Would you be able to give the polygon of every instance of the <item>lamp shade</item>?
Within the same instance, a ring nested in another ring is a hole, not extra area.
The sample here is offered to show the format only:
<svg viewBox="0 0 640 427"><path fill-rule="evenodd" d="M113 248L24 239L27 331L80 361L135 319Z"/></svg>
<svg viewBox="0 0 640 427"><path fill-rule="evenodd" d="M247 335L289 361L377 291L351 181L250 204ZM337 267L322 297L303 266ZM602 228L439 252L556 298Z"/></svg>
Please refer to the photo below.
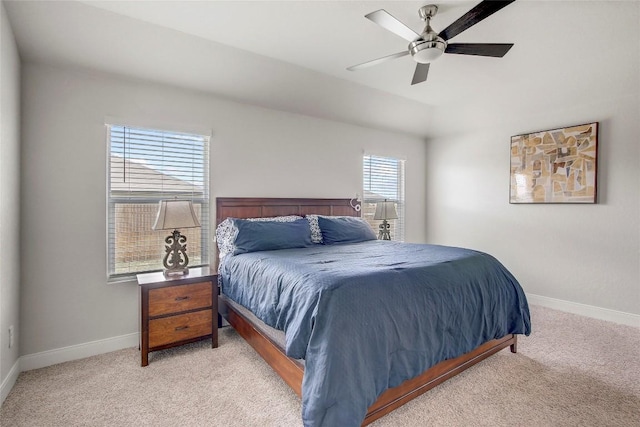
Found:
<svg viewBox="0 0 640 427"><path fill-rule="evenodd" d="M154 230L168 230L199 227L201 226L195 214L192 202L189 200L182 200L173 199L169 200L160 200L156 220L152 228Z"/></svg>
<svg viewBox="0 0 640 427"><path fill-rule="evenodd" d="M374 220L382 220L397 219L398 217L397 210L394 202L390 202L386 200L383 202L378 202L376 206L376 210L374 216Z"/></svg>

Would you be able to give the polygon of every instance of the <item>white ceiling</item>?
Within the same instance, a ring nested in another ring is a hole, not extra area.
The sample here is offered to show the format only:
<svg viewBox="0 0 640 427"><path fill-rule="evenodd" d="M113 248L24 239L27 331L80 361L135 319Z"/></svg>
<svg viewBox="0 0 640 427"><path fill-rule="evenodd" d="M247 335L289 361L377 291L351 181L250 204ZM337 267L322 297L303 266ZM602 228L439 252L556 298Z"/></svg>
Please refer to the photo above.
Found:
<svg viewBox="0 0 640 427"><path fill-rule="evenodd" d="M452 122L440 118L456 109L477 110L480 118L487 114L487 105L494 111L520 109L525 113L552 107L560 102L592 102L595 97L623 94L631 80L637 81L639 45L637 26L639 8L637 2L587 1L547 1L519 0L455 37L452 42L491 42L516 44L503 59L446 54L431 65L427 83L410 86L415 64L409 56L350 73L346 67L407 49L407 42L364 18L364 14L383 8L419 33L422 25L416 11L427 1L188 1L4 1L23 60L93 68L137 78L181 86L267 107L424 136L433 135ZM431 26L438 32L473 7L478 1L446 1L437 2L440 9ZM627 67L623 60L631 55L634 59Z"/></svg>

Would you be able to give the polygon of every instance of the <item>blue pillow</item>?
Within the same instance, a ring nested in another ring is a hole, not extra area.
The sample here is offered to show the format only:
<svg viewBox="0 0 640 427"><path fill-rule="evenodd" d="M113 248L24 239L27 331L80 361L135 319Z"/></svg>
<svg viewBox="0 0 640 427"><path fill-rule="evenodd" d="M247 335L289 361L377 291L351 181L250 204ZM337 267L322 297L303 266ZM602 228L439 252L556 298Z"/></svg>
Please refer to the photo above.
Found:
<svg viewBox="0 0 640 427"><path fill-rule="evenodd" d="M234 218L227 218L217 226L214 240L217 242L219 259L221 259L228 254L233 254L235 247L235 241L237 230L233 222ZM245 220L254 221L264 221L287 222L292 222L301 219L302 217L298 215L288 215L286 216L269 217L247 218ZM313 239L313 231L312 233L312 241Z"/></svg>
<svg viewBox="0 0 640 427"><path fill-rule="evenodd" d="M377 237L369 224L361 218L357 217L332 217L318 216L318 222L322 233L323 243L329 245L339 243L356 243L371 240L376 240Z"/></svg>
<svg viewBox="0 0 640 427"><path fill-rule="evenodd" d="M234 219L233 222L238 231L235 240L235 248L232 255L251 252L283 249L309 247L314 245L311 238L309 223L306 219L301 219L291 222L261 221L253 221L241 219Z"/></svg>

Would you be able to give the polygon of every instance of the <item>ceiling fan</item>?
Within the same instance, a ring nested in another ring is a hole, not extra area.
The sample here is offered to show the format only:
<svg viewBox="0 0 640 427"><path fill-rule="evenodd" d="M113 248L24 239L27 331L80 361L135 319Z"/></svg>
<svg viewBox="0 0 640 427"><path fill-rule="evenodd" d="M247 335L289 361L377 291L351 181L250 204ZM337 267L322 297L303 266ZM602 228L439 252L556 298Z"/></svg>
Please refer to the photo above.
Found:
<svg viewBox="0 0 640 427"><path fill-rule="evenodd" d="M410 54L417 64L412 81L412 85L426 81L430 64L444 53L496 57L503 57L514 44L490 43L448 43L448 40L454 37L516 0L499 1L484 0L438 34L430 27L430 21L436 14L439 8L435 5L427 5L419 8L419 15L425 23L425 27L421 35L415 32L383 9L364 15L368 19L410 42L407 50L350 67L346 69L353 71L375 65L393 59L405 56Z"/></svg>

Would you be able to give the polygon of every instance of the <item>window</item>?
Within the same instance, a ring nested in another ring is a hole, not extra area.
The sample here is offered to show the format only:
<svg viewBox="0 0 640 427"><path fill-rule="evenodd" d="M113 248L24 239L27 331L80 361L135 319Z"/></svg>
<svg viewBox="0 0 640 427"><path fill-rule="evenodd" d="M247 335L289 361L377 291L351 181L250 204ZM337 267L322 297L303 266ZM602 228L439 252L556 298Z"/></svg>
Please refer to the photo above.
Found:
<svg viewBox="0 0 640 427"><path fill-rule="evenodd" d="M108 125L108 237L108 276L110 280L124 279L141 272L161 270L164 253L164 240L169 232L151 230L155 221L159 200L173 198L191 200L202 227L180 230L187 238L187 248L190 266L208 265L209 205L209 179L208 175L209 137L207 136L114 125Z"/></svg>
<svg viewBox="0 0 640 427"><path fill-rule="evenodd" d="M390 226L391 236L392 240L400 241L404 241L404 225L405 209L404 186L404 160L394 158L369 155L363 156L363 192L362 215L376 231L379 230L379 226L382 220L373 220L376 208L376 203L386 200L395 203L398 215L398 219L388 221Z"/></svg>

